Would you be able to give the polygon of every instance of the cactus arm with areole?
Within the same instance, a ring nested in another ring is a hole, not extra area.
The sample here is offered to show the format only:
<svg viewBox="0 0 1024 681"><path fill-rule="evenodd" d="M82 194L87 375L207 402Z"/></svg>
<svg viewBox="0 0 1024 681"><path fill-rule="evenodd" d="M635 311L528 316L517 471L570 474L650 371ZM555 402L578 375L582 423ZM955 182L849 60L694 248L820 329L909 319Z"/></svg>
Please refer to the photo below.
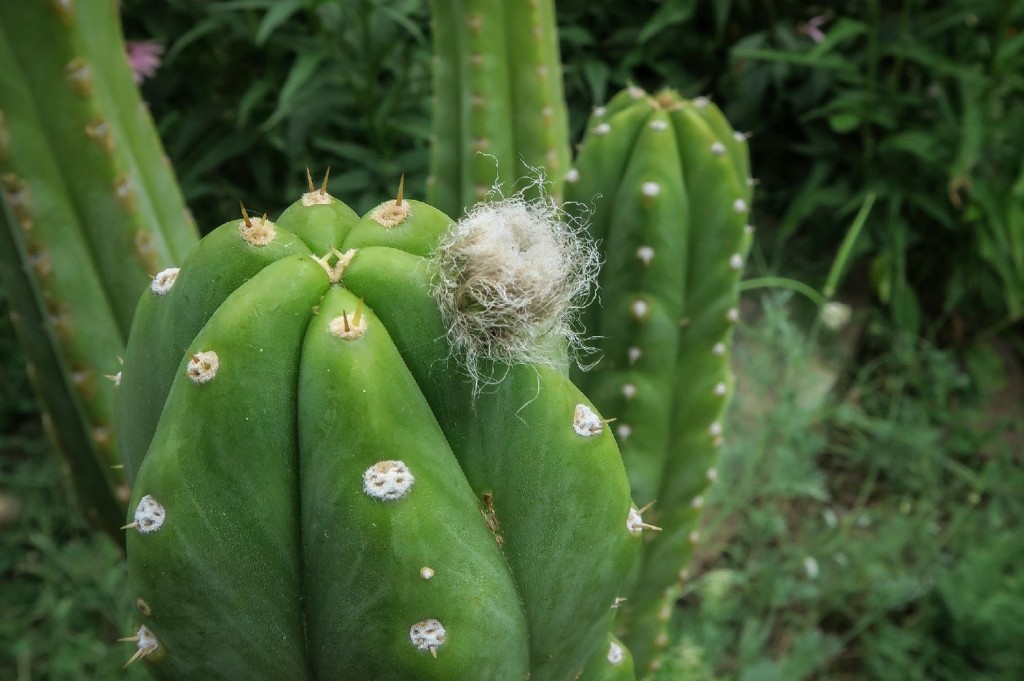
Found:
<svg viewBox="0 0 1024 681"><path fill-rule="evenodd" d="M120 540L120 519L110 509L123 505L127 498L112 426L116 383L132 314L140 293L159 270L179 261L198 238L130 72L114 1L81 3L33 1L0 6L0 173L6 207L11 277L3 277L13 293L9 296L34 327L24 334L25 346L38 374L54 385L39 386L40 404L87 518ZM32 347L40 338L49 344L50 350Z"/></svg>
<svg viewBox="0 0 1024 681"><path fill-rule="evenodd" d="M668 91L653 97L632 86L595 111L567 185L569 197L579 204L594 203L592 223L607 262L601 276L601 304L590 311L591 328L605 356L595 369L577 377L602 410L617 417L615 427L635 498L642 503L656 500L648 518L664 530L648 538L622 610L625 639L636 659L638 676L646 677L656 668L667 641L668 622L678 590L678 579L699 536L696 525L704 488L714 476L714 462L723 431L722 418L731 388L727 354L731 330L737 320L738 283L750 239L747 223L751 193L745 136L732 131L719 110L705 98L689 102Z"/></svg>
<svg viewBox="0 0 1024 681"><path fill-rule="evenodd" d="M568 124L553 2L549 0L527 3L504 0L472 0L460 3L449 0L431 1L434 53L434 138L432 142L428 200L444 212L458 217L471 205L486 198L497 183L509 190L524 178L537 179L537 168L545 175L546 194L560 201L562 181L570 159ZM537 188L526 188L529 197L541 196Z"/></svg>

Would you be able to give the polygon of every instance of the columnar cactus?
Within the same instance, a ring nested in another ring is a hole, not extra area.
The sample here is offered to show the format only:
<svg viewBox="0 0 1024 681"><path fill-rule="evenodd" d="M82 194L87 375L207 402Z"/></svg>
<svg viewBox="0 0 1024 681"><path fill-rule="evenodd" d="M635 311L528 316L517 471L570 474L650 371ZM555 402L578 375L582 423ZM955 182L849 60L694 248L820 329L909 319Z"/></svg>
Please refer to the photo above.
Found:
<svg viewBox="0 0 1024 681"><path fill-rule="evenodd" d="M525 177L537 178L537 169L544 172L548 181L547 193L557 201L560 197L562 180L570 162L569 133L553 0L514 1L510 0L431 0L434 59L434 138L432 142L428 199L440 209L457 216L466 208L485 198L497 182L509 187Z"/></svg>
<svg viewBox="0 0 1024 681"><path fill-rule="evenodd" d="M576 375L579 384L604 412L616 417L614 427L636 502L653 505L648 518L664 531L648 535L629 599L622 604L624 639L631 647L640 676L658 667L658 652L667 645L667 625L680 576L699 537L696 527L704 489L715 477L715 458L723 438L722 417L733 385L729 367L729 341L738 317L738 284L750 242L749 209L752 193L745 136L732 130L718 109L705 98L688 101L669 91L651 97L634 86L595 112L566 188L568 200L595 206L589 221L593 237L601 241L605 262L600 279L601 301L587 312L587 330L597 338L602 359L591 372Z"/></svg>
<svg viewBox="0 0 1024 681"><path fill-rule="evenodd" d="M570 227L551 219L550 206L514 199L481 208L456 225L430 205L402 199L388 200L361 218L313 184L276 222L246 215L211 232L177 269L162 273L138 305L118 396L118 427L133 488L127 558L142 627L128 640L159 679L341 678L366 679L570 679L601 647L608 656L610 618L646 524L630 500L628 481L607 422L567 377L562 327L578 293L587 289L594 256Z"/></svg>
<svg viewBox="0 0 1024 681"><path fill-rule="evenodd" d="M146 109L141 102L128 65L115 1L75 2L34 0L0 4L0 186L6 218L2 257L4 281L47 422L63 455L87 517L116 533L126 499L115 500L118 458L112 431L112 387L103 376L117 377L136 300L158 270L179 258L198 240Z"/></svg>

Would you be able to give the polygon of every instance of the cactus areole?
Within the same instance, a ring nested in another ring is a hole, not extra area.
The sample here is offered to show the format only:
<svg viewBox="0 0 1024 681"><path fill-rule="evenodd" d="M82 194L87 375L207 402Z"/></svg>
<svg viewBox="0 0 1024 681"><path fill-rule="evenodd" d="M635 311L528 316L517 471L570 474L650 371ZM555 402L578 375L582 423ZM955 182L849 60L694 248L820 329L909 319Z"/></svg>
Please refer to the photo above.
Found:
<svg viewBox="0 0 1024 681"><path fill-rule="evenodd" d="M506 223L494 249L481 246L482 236L419 201L391 199L361 218L342 203L312 187L275 222L246 215L209 233L172 275L161 276L139 302L119 387L118 430L133 491L126 528L130 584L139 605L138 628L126 638L126 657L142 662L159 679L453 679L568 680L596 655L607 655L611 608L641 542L624 468L608 424L566 377L563 328L581 278L590 276L592 254L572 231L522 200L491 207ZM488 314L492 327L478 343L465 335L474 325L452 315ZM545 277L507 277L531 257L540 257ZM523 362L500 345L504 337L515 347L532 344ZM529 245L545 238L557 251L534 256Z"/></svg>

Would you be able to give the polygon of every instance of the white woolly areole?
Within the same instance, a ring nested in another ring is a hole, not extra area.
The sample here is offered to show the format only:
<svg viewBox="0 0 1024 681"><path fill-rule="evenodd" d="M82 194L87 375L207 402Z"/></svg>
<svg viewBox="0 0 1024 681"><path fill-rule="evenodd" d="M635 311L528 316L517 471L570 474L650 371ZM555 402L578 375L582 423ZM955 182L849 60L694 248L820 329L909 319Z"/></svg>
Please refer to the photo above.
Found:
<svg viewBox="0 0 1024 681"><path fill-rule="evenodd" d="M714 345L712 349L712 353L717 356L721 356L725 354L726 348L723 342L719 342Z"/></svg>
<svg viewBox="0 0 1024 681"><path fill-rule="evenodd" d="M432 579L436 572L429 566L425 566L420 569L420 575L424 580L428 580Z"/></svg>
<svg viewBox="0 0 1024 681"><path fill-rule="evenodd" d="M447 634L446 630L440 621L436 619L428 619L416 623L410 629L410 639L413 645L420 650L429 650L433 651L445 643Z"/></svg>
<svg viewBox="0 0 1024 681"><path fill-rule="evenodd" d="M625 655L622 647L613 640L610 644L609 650L607 656L609 663L615 666L621 665L625 658Z"/></svg>
<svg viewBox="0 0 1024 681"><path fill-rule="evenodd" d="M596 116L603 116L606 112L606 108L602 106L600 106L593 109L593 115Z"/></svg>
<svg viewBox="0 0 1024 681"><path fill-rule="evenodd" d="M644 183L643 184L641 190L644 195L648 197L655 197L660 194L661 188L657 182L649 181Z"/></svg>
<svg viewBox="0 0 1024 681"><path fill-rule="evenodd" d="M580 174L577 168L572 168L567 172L565 180L569 183L574 183L578 181L580 177Z"/></svg>
<svg viewBox="0 0 1024 681"><path fill-rule="evenodd" d="M668 129L668 124L665 120L657 119L652 121L649 125L650 128L654 130L661 131Z"/></svg>
<svg viewBox="0 0 1024 681"><path fill-rule="evenodd" d="M724 155L726 150L724 145L720 142L717 141L711 144L710 150L713 155L719 156Z"/></svg>
<svg viewBox="0 0 1024 681"><path fill-rule="evenodd" d="M620 441L624 442L629 439L632 433L632 426L623 423L618 425L616 429L616 433L620 440Z"/></svg>
<svg viewBox="0 0 1024 681"><path fill-rule="evenodd" d="M716 421L710 424L708 428L709 435L716 436L721 435L723 431L722 427L720 423Z"/></svg>
<svg viewBox="0 0 1024 681"><path fill-rule="evenodd" d="M637 321L645 320L649 312L649 303L643 299L637 299L631 302L630 308L632 315Z"/></svg>
<svg viewBox="0 0 1024 681"><path fill-rule="evenodd" d="M368 496L387 501L396 500L406 495L415 481L415 479L403 461L384 460L375 464L366 470L363 475L363 489Z"/></svg>
<svg viewBox="0 0 1024 681"><path fill-rule="evenodd" d="M742 199L736 199L732 205L734 212L739 213L743 213L747 211L748 207L746 201Z"/></svg>
<svg viewBox="0 0 1024 681"><path fill-rule="evenodd" d="M268 245L272 241L276 235L275 224L265 217L260 218L251 218L243 220L239 223L239 233L246 242L254 246L260 247Z"/></svg>
<svg viewBox="0 0 1024 681"><path fill-rule="evenodd" d="M604 423L597 414L586 405L582 404L577 404L575 410L572 423L573 428L578 435L585 437L589 437L600 433L604 427Z"/></svg>
<svg viewBox="0 0 1024 681"><path fill-rule="evenodd" d="M741 254L737 253L730 256L730 267L735 270L740 270L743 266L744 260Z"/></svg>
<svg viewBox="0 0 1024 681"><path fill-rule="evenodd" d="M523 363L556 366L560 358L552 354L553 340L563 338L570 352L583 349L582 338L574 328L578 313L588 302L599 268L599 254L593 243L584 237L584 225L565 216L549 198L527 201L520 194L502 200L478 204L450 230L433 255L438 270L432 291L445 321L452 354L462 362L477 388L488 379L479 371L482 361L508 365Z"/></svg>
<svg viewBox="0 0 1024 681"><path fill-rule="evenodd" d="M634 536L638 536L642 534L644 527L643 518L637 508L631 508L628 515L626 526L630 534Z"/></svg>
<svg viewBox="0 0 1024 681"><path fill-rule="evenodd" d="M173 286L179 273L179 268L167 268L156 274L151 284L151 290L155 295L162 296L169 292Z"/></svg>
<svg viewBox="0 0 1024 681"><path fill-rule="evenodd" d="M627 351L628 360L630 365L634 365L642 356L642 352L640 348L635 346L631 346Z"/></svg>
<svg viewBox="0 0 1024 681"><path fill-rule="evenodd" d="M715 385L714 391L714 395L721 397L727 395L727 387L724 382L720 382Z"/></svg>
<svg viewBox="0 0 1024 681"><path fill-rule="evenodd" d="M156 637L150 629L143 625L139 629L136 635L137 641L137 647L140 651L144 651L148 654L153 652L159 648L159 643Z"/></svg>
<svg viewBox="0 0 1024 681"><path fill-rule="evenodd" d="M596 126L592 129L593 134L598 135L603 135L608 134L611 130L611 126L607 123L601 123Z"/></svg>
<svg viewBox="0 0 1024 681"><path fill-rule="evenodd" d="M709 103L709 99L704 96L695 98L692 102L694 107L699 108L697 109L702 109L707 107Z"/></svg>
<svg viewBox="0 0 1024 681"><path fill-rule="evenodd" d="M363 336L367 329L366 315L361 315L357 323L353 315L343 314L331 320L328 326L329 332L334 335L345 340L354 340Z"/></svg>
<svg viewBox="0 0 1024 681"><path fill-rule="evenodd" d="M621 390L623 396L626 400L630 400L636 396L637 390L636 385L629 383L624 384Z"/></svg>
<svg viewBox="0 0 1024 681"><path fill-rule="evenodd" d="M187 374L192 381L198 384L206 383L214 378L219 368L219 359L217 354L213 351L205 351L196 353L190 358L186 371Z"/></svg>
<svg viewBox="0 0 1024 681"><path fill-rule="evenodd" d="M309 207L317 205L329 205L335 201L334 197L329 194L325 191L317 190L303 193L301 197L301 204L305 207Z"/></svg>
<svg viewBox="0 0 1024 681"><path fill-rule="evenodd" d="M405 221L411 214L411 204L407 201L403 201L400 205L395 198L381 204L374 209L369 217L385 228L389 229L399 225Z"/></svg>
<svg viewBox="0 0 1024 681"><path fill-rule="evenodd" d="M166 512L164 506L158 502L155 498L150 495L145 495L140 500L136 508L133 519L135 527L139 532L144 534L154 532L160 529L166 517Z"/></svg>
<svg viewBox="0 0 1024 681"><path fill-rule="evenodd" d="M638 248L636 252L637 257L646 267L650 263L654 256L654 248L644 245Z"/></svg>

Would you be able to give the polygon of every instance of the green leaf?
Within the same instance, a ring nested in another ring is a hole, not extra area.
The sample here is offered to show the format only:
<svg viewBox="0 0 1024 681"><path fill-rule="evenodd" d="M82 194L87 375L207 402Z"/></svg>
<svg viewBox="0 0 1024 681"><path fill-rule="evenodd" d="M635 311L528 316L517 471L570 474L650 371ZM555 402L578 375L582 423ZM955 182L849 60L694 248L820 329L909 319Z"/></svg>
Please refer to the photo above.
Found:
<svg viewBox="0 0 1024 681"><path fill-rule="evenodd" d="M691 17L696 9L696 0L669 0L661 5L643 26L637 39L640 44L645 43L668 27L683 23Z"/></svg>
<svg viewBox="0 0 1024 681"><path fill-rule="evenodd" d="M285 0L271 6L260 23L256 35L255 41L257 45L264 45L266 41L274 31L278 27L285 22L295 13L303 8L304 3L300 0Z"/></svg>
<svg viewBox="0 0 1024 681"><path fill-rule="evenodd" d="M851 132L859 128L861 124L861 120L858 114L850 112L829 115L828 121L831 128L836 132L842 134Z"/></svg>

